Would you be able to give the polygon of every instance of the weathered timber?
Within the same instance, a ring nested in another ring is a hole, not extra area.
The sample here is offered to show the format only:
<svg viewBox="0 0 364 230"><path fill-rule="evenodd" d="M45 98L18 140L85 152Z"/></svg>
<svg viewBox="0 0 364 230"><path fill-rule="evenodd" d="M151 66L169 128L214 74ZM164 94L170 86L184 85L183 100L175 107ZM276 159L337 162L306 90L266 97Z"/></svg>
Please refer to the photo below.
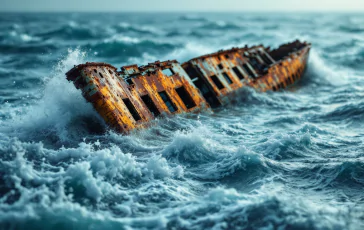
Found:
<svg viewBox="0 0 364 230"><path fill-rule="evenodd" d="M194 58L180 65L176 60L158 61L143 66L131 65L121 67L121 71L109 64L103 63L91 63L81 64L76 66L66 73L67 79L73 82L77 89L81 89L83 95L88 102L92 103L95 109L110 127L119 132L126 134L135 129L148 126L153 119L162 114L172 114L188 112L198 112L202 110L208 110L229 103L239 88L246 87L252 87L261 92L269 90L277 91L293 84L302 77L306 66L311 44L298 41L285 44L274 50L261 45L252 47L234 48Z"/></svg>

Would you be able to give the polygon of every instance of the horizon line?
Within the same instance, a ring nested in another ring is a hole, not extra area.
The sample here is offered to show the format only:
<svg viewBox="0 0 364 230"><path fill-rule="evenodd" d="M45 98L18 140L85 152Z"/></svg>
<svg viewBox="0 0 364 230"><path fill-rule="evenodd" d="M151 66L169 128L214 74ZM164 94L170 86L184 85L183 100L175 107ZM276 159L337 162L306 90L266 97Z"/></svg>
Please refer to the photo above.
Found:
<svg viewBox="0 0 364 230"><path fill-rule="evenodd" d="M164 10L160 11L142 10L132 10L128 11L124 10L110 10L106 11L88 10L44 10L37 11L29 10L5 10L7 11L0 10L0 13L167 13L171 14L180 13L363 13L364 10L295 10L297 9L290 10L285 10L213 10L209 11L205 10L188 10L184 11Z"/></svg>

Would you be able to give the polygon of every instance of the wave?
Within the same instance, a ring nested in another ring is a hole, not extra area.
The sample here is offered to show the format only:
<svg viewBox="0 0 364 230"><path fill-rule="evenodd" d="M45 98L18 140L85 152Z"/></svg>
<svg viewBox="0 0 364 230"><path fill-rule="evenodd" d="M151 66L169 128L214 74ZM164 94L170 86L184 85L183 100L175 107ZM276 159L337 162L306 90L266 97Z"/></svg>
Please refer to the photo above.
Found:
<svg viewBox="0 0 364 230"><path fill-rule="evenodd" d="M259 142L254 146L252 148L255 152L263 154L266 157L270 159L277 160L298 158L305 157L304 153L309 152L307 149L309 149L311 144L311 135L309 131L304 133L280 134L275 134L271 136L265 138Z"/></svg>
<svg viewBox="0 0 364 230"><path fill-rule="evenodd" d="M128 44L138 44L145 40L137 38L138 37L133 37L125 36L120 34L116 34L112 36L112 37L104 39L104 43L111 43L118 42Z"/></svg>
<svg viewBox="0 0 364 230"><path fill-rule="evenodd" d="M352 190L357 189L361 190L364 186L364 164L360 158L359 158L352 161L346 161L336 166L335 169L337 173L331 185L335 187L343 186L346 187L348 186L352 188Z"/></svg>
<svg viewBox="0 0 364 230"><path fill-rule="evenodd" d="M349 222L348 217L344 214L340 208L333 209L327 205L323 205L317 206L306 200L301 200L294 197L286 197L286 193L282 190L280 195L278 192L269 192L252 195L242 195L234 190L230 189L217 188L212 190L200 201L192 202L174 213L170 214L170 220L169 227L194 229L214 228L219 229L232 229L236 228L247 229L262 229L287 228L298 229L345 228Z"/></svg>
<svg viewBox="0 0 364 230"><path fill-rule="evenodd" d="M177 132L172 142L162 151L162 155L168 159L173 161L174 159L178 163L184 163L188 165L195 164L201 164L209 162L216 160L217 155L213 152L211 152L211 149L207 147L212 139L207 139L202 137L201 134L207 135L205 134L210 132L204 128L200 128L188 133L181 133Z"/></svg>
<svg viewBox="0 0 364 230"><path fill-rule="evenodd" d="M362 27L362 25L358 24L360 25L342 25L337 28L338 31L342 32L355 34L362 33L364 32L364 27Z"/></svg>
<svg viewBox="0 0 364 230"><path fill-rule="evenodd" d="M354 55L350 57L346 57L346 62L343 60L342 62L353 69L354 70L363 70L364 68L362 64L364 61L364 51L362 50L358 50Z"/></svg>
<svg viewBox="0 0 364 230"><path fill-rule="evenodd" d="M301 200L294 197L284 197L277 194L261 194L244 196L232 189L228 189L217 188L211 190L199 201L194 200L182 203L180 208L149 217L119 218L114 217L108 213L92 212L81 206L65 202L59 202L50 207L46 207L47 202L39 205L27 205L28 210L23 215L18 212L11 212L12 215L3 215L2 219L7 221L9 227L24 229L23 228L31 226L35 229L50 228L62 226L66 229L71 227L78 228L86 228L93 227L105 229L125 228L142 229L148 228L153 229L176 228L201 229L211 228L218 229L231 229L235 228L258 229L284 228L303 229L339 229L354 226L357 222L351 223L347 214L347 210L337 207L333 208L323 204L319 206L312 204L312 202ZM126 207L121 206L120 209L129 212ZM37 210L36 215L33 210Z"/></svg>
<svg viewBox="0 0 364 230"><path fill-rule="evenodd" d="M182 15L184 16L180 16L178 19L178 20L183 21L199 22L207 22L208 20L206 18L197 16L198 15Z"/></svg>
<svg viewBox="0 0 364 230"><path fill-rule="evenodd" d="M344 121L349 122L353 122L356 124L360 123L364 118L364 102L360 101L356 102L348 102L344 105L339 106L333 110L324 114L323 114L318 117L327 121L334 121L332 122L338 121L342 122Z"/></svg>
<svg viewBox="0 0 364 230"><path fill-rule="evenodd" d="M4 33L0 35L0 42L4 44L15 44L13 43L21 44L26 43L37 42L41 41L41 38L27 33L19 32L15 30L11 30L11 31Z"/></svg>
<svg viewBox="0 0 364 230"><path fill-rule="evenodd" d="M87 212L81 215L79 224L83 225L82 220L87 220L88 216L92 219L96 217L103 217L114 220L106 213L88 211L96 203L110 203L110 208L120 215L130 215L132 211L127 211L127 206L124 202L128 200L132 201L134 191L144 192L138 196L139 201L135 201L143 211L142 203L154 201L156 195L162 196L163 190L157 191L150 191L148 187L139 189L140 184L166 178L178 178L183 176L183 169L177 166L173 167L169 166L164 158L157 155L151 157L145 161L140 161L130 154L124 152L116 146L111 146L102 149L99 142L91 143L81 142L77 148L62 148L55 150L45 148L42 143L26 142L21 142L15 139L7 140L1 139L0 151L3 157L0 161L0 172L3 177L0 181L2 200L1 199L0 220L1 226L15 226L22 228L24 223L34 223L36 227L39 219L46 220L48 215L55 217L48 223L51 225L70 220L68 214L71 210L75 211L74 215L80 215L79 211L83 210ZM173 194L166 195L172 199L176 199ZM122 219L115 219L119 224L123 222ZM66 213L63 208L69 209ZM39 168L38 164L43 164Z"/></svg>
<svg viewBox="0 0 364 230"><path fill-rule="evenodd" d="M37 140L42 139L47 140L51 143L55 144L59 141L71 141L72 131L74 131L73 137L78 137L78 141L83 139L77 135L91 128L89 124L101 124L98 127L104 126L102 120L93 109L91 104L87 103L80 92L69 82L66 80L65 73L75 65L83 62L85 54L79 50L69 50L67 56L59 62L54 71L54 75L47 78L43 79L44 87L41 98L36 103L31 106L27 107L21 115L13 117L12 122L6 127L2 127L5 129L10 129L13 134L26 139L32 139ZM86 118L86 122L81 122ZM72 124L77 125L72 127Z"/></svg>
<svg viewBox="0 0 364 230"><path fill-rule="evenodd" d="M214 47L208 46L207 45L192 41L189 41L184 44L175 48L175 49L167 51L163 56L163 60L169 60L176 59L180 61L181 62L186 61L197 56L203 55L203 54L212 52L214 51Z"/></svg>
<svg viewBox="0 0 364 230"><path fill-rule="evenodd" d="M269 19L267 17L263 16L239 16L238 18L246 21L261 22L265 22Z"/></svg>
<svg viewBox="0 0 364 230"><path fill-rule="evenodd" d="M139 35L163 35L164 33L164 31L157 28L157 27L142 25L131 24L123 22L118 25L113 27L119 33L136 33Z"/></svg>
<svg viewBox="0 0 364 230"><path fill-rule="evenodd" d="M98 56L103 57L113 58L118 57L119 62L126 58L133 57L137 57L141 56L145 53L152 55L170 52L170 51L181 47L181 45L177 44L173 44L160 42L156 42L152 40L140 40L137 38L125 37L117 36L111 39L108 39L101 43L91 44L85 46L85 49L90 49L97 52Z"/></svg>
<svg viewBox="0 0 364 230"><path fill-rule="evenodd" d="M193 30L187 33L183 31L178 30L174 30L169 32L166 34L166 37L171 37L175 38L184 37L189 37L198 38L209 37L210 35L211 34L201 31Z"/></svg>
<svg viewBox="0 0 364 230"><path fill-rule="evenodd" d="M13 227L21 228L30 223L37 228L40 224L52 226L61 224L66 227L68 225L83 227L91 225L106 228L122 227L129 226L134 228L185 227L192 229L199 229L208 227L220 227L227 229L239 227L246 228L260 228L272 225L276 226L306 229L315 229L324 226L328 228L348 226L346 221L353 221L347 214L347 210L339 207L333 208L323 204L312 203L312 199L304 199L296 197L289 193L286 188L280 188L276 185L270 185L275 188L264 187L249 194L239 192L233 189L219 188L214 188L196 197L179 200L178 195L168 190L168 186L159 183L155 179L181 178L186 173L181 166L171 167L169 162L164 158L158 155L151 156L147 161L141 161L130 154L123 153L116 145L108 148L100 148L97 142L93 144L81 143L79 147L55 150L47 150L40 144L12 141L6 151L10 150L1 161L0 168L5 180L13 180L5 186L12 185L4 196L10 203L3 203L1 211L1 224ZM156 208L154 212L161 214L148 217L136 217L131 213L138 211L144 212L146 201L150 208L153 201L162 204L161 208ZM91 210L94 202L108 204L109 211L97 210ZM232 179L245 181L247 177L251 177L252 166L248 172ZM163 204L173 202L179 205L165 213ZM38 158L43 162L42 168L35 167L30 162L36 162ZM339 178L345 179L349 175L353 175L351 171L344 172ZM358 172L363 173L363 166L360 162ZM225 171L234 172L230 161L230 167ZM355 174L354 178L361 179L361 174ZM16 183L17 179L22 179L22 185ZM72 221L74 216L79 216L76 222ZM19 196L10 196L15 191ZM222 165L226 164L222 161L218 162ZM263 171L260 167L255 171ZM23 207L28 207L25 213ZM242 184L246 188L247 182ZM140 187L141 183L146 185ZM49 218L53 219L45 222Z"/></svg>
<svg viewBox="0 0 364 230"><path fill-rule="evenodd" d="M198 27L197 29L212 30L237 30L242 29L244 28L236 24L230 22L218 21L214 21L216 22L211 22L205 23Z"/></svg>
<svg viewBox="0 0 364 230"><path fill-rule="evenodd" d="M2 53L5 54L20 54L18 55L25 54L37 54L50 53L58 49L58 46L57 46L53 44L38 44L40 43L34 44L30 43L28 44L0 44L0 48Z"/></svg>
<svg viewBox="0 0 364 230"><path fill-rule="evenodd" d="M307 67L308 67L306 72L299 83L303 86L309 86L312 88L317 88L318 86L322 87L327 86L334 86L343 85L349 82L347 78L346 79L344 72L346 71L341 69L324 59L317 50L313 49L310 51L310 55ZM310 90L309 88L306 89Z"/></svg>
<svg viewBox="0 0 364 230"><path fill-rule="evenodd" d="M184 173L186 176L201 180L218 180L222 183L244 184L248 186L249 182L255 181L263 178L268 175L271 170L283 170L274 162L288 159L303 158L311 147L311 133L317 134L326 132L313 125L305 125L296 131L288 134L281 134L279 133L256 140L253 144L242 144L237 148L231 148L225 131L223 136L215 133L211 129L204 126L196 128L189 132L176 133L172 142L160 153L169 161L189 168L189 172ZM220 139L220 143L215 141Z"/></svg>
<svg viewBox="0 0 364 230"><path fill-rule="evenodd" d="M2 188L1 193L5 196L11 196L12 190L16 190L21 193L16 199L27 198L27 192L40 186L51 189L56 182L60 187L56 187L67 196L72 194L72 201L82 203L83 199L87 198L97 202L108 202L109 197L120 193L120 189L133 189L144 183L171 178L182 178L184 173L182 167L178 165L170 165L161 155L150 155L147 159L137 158L129 153L125 153L118 147L114 145L108 145L104 149L99 141L92 143L80 142L78 147L61 148L57 149L49 149L43 143L27 142L22 142L14 138L7 138L1 141L0 151L4 156L0 162L0 171L3 176L0 182ZM17 187L16 180L22 180L25 187ZM40 162L43 167L37 167Z"/></svg>
<svg viewBox="0 0 364 230"><path fill-rule="evenodd" d="M45 31L47 32L36 33L35 36L40 37L44 39L68 39L82 40L97 39L101 39L106 36L102 28L93 28L89 26L82 26L71 24L66 24L68 25L63 25L63 26L53 30Z"/></svg>
<svg viewBox="0 0 364 230"><path fill-rule="evenodd" d="M353 38L349 40L347 40L330 45L331 46L324 47L324 49L328 54L333 53L335 54L338 53L342 54L342 52L346 52L344 53L346 54L347 49L354 48L358 48L356 47L360 46L361 41L359 39Z"/></svg>
<svg viewBox="0 0 364 230"><path fill-rule="evenodd" d="M261 108L276 108L274 109L283 108L294 108L297 106L290 102L294 101L298 101L299 99L284 91L279 94L279 93L269 91L265 93L260 93L251 88L245 87L238 90L233 100L233 106L243 106L250 109L255 109L257 106Z"/></svg>
<svg viewBox="0 0 364 230"><path fill-rule="evenodd" d="M336 193L342 188L346 189L346 194L354 199L359 196L360 191L363 189L364 185L363 174L364 176L364 166L362 162L360 162L360 157L354 159L355 156L330 156L330 159L317 157L312 158L311 162L306 161L290 162L289 164L282 166L286 172L287 176L284 180L292 186L301 189L310 189L316 191L323 191L326 193Z"/></svg>
<svg viewBox="0 0 364 230"><path fill-rule="evenodd" d="M169 32L165 35L168 37L179 37L185 35L180 31L176 30L174 31Z"/></svg>
<svg viewBox="0 0 364 230"><path fill-rule="evenodd" d="M30 79L34 79L34 81L40 81L39 77L37 76L29 76L28 71L30 69L37 71L36 68L39 68L45 66L41 63L44 61L44 58L40 57L35 53L35 54L28 55L33 57L29 58L23 59L10 59L9 61L5 61L1 64L3 64L3 68L0 69L0 78L5 77L3 78L8 78L9 74L10 75L14 76L17 83L17 84L21 84L21 81L17 82L19 81L16 80L23 79L27 81ZM23 85L27 85L29 84L25 84ZM16 52L15 55L17 55Z"/></svg>

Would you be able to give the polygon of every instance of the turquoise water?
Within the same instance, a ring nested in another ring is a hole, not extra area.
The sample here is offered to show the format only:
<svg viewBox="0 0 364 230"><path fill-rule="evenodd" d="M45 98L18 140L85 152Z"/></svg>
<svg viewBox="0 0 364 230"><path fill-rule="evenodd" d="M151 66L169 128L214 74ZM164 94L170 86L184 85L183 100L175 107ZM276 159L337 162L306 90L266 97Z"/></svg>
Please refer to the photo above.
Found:
<svg viewBox="0 0 364 230"><path fill-rule="evenodd" d="M273 14L243 13L198 14L186 13L170 14L126 13L83 14L79 13L49 14L16 14L2 13L0 20L0 229L298 229L364 229L364 128L364 64L364 16L357 14ZM245 88L240 94L237 103L217 110L214 114L182 115L158 120L156 126L124 136L109 130L77 89L65 79L65 73L74 65L90 61L103 61L118 67L128 64L144 64L157 60L177 59L182 62L199 55L235 46L263 44L273 47L296 39L307 40L313 44L306 73L299 83L284 91L260 93Z"/></svg>

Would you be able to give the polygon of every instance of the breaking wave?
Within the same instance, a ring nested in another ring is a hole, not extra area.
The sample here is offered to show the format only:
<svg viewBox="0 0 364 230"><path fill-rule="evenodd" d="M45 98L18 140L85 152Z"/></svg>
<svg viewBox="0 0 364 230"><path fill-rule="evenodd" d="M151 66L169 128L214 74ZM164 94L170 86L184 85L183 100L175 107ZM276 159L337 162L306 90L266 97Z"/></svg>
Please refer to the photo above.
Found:
<svg viewBox="0 0 364 230"><path fill-rule="evenodd" d="M14 114L11 116L10 125L4 129L12 130L13 133L27 139L50 141L56 144L58 140L65 141L70 139L69 134L73 132L73 137L89 133L93 128L89 125L101 127L103 123L93 109L91 104L87 103L78 90L73 87L72 83L68 82L64 76L65 72L77 64L84 60L85 54L79 50L69 50L67 55L54 69L54 74L44 81L45 88L42 93L42 99L36 99L37 103L22 110L20 115ZM79 136L77 139L82 140Z"/></svg>

